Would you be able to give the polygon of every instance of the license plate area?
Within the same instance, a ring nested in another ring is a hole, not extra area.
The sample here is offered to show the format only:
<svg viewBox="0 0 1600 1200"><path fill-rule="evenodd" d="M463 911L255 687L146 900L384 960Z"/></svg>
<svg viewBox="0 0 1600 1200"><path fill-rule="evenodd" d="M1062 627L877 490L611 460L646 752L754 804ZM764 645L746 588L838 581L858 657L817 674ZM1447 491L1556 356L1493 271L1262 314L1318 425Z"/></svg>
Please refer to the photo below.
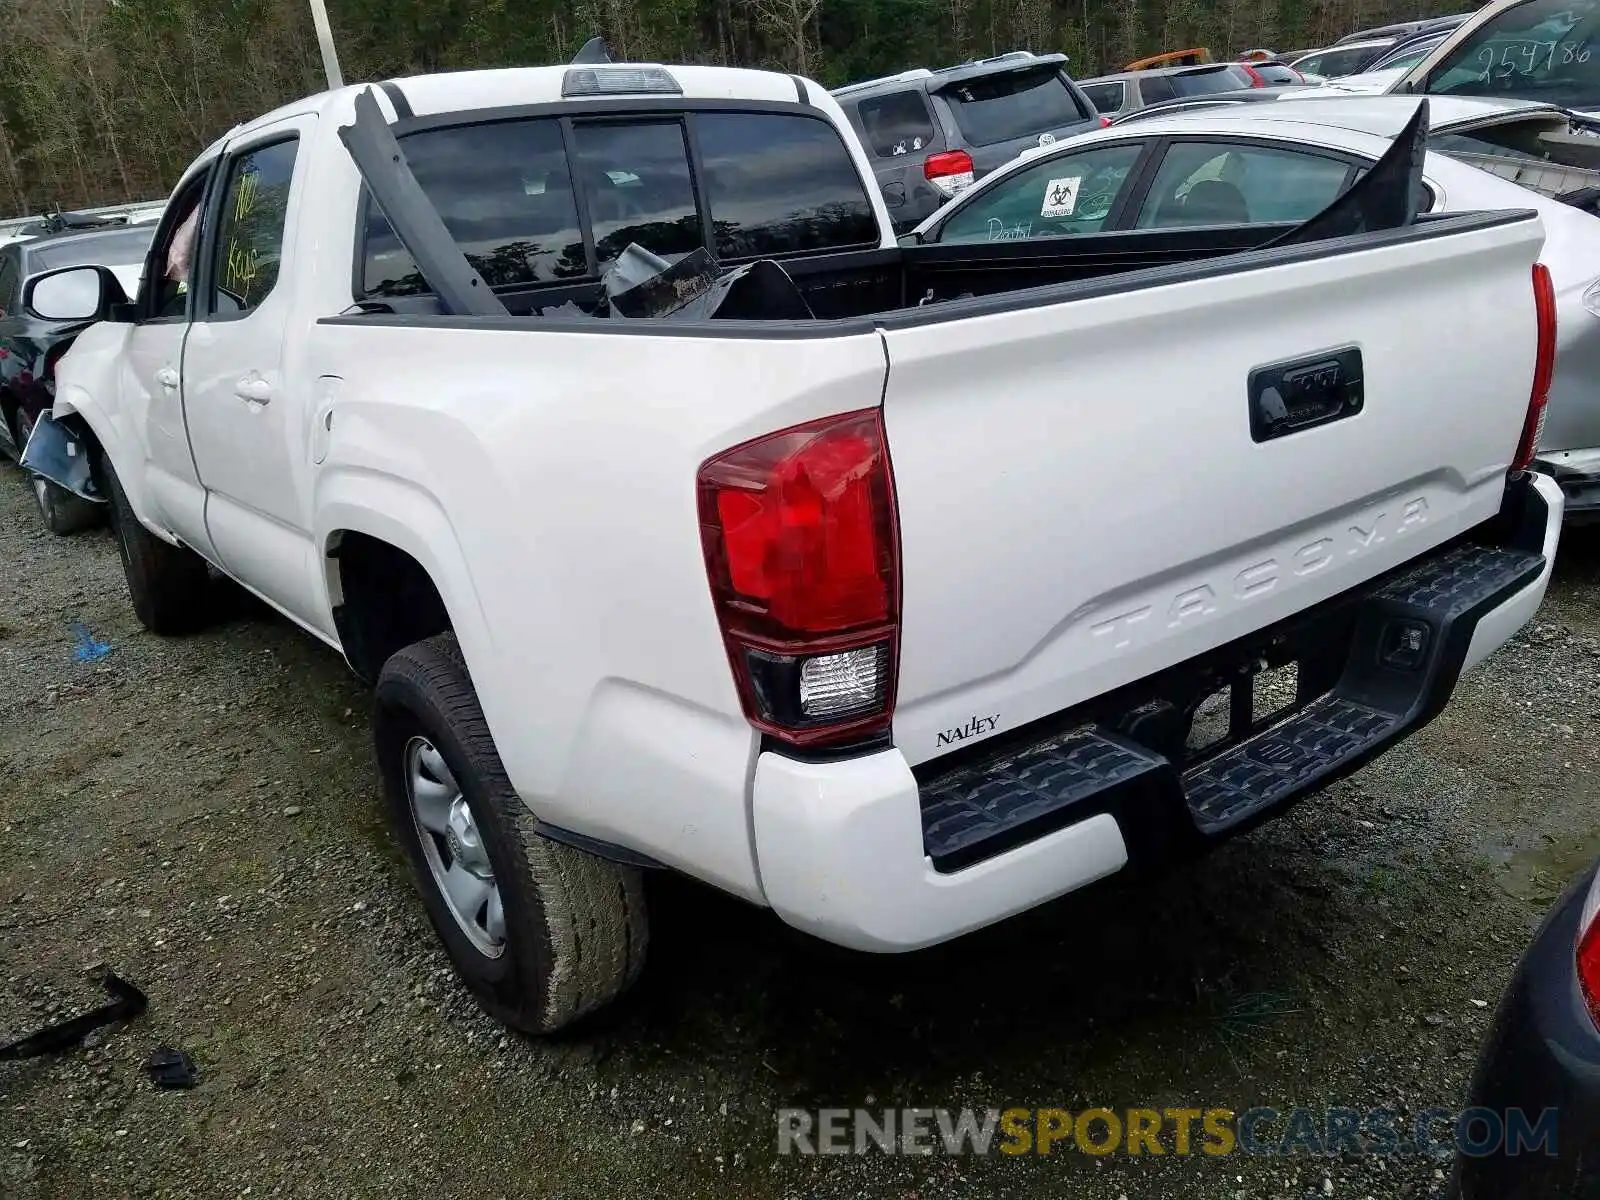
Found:
<svg viewBox="0 0 1600 1200"><path fill-rule="evenodd" d="M1182 766L1189 766L1223 753L1304 707L1312 697L1302 695L1300 663L1293 660L1276 665L1260 660L1242 664L1231 679L1218 680L1219 686L1202 697L1190 711Z"/></svg>

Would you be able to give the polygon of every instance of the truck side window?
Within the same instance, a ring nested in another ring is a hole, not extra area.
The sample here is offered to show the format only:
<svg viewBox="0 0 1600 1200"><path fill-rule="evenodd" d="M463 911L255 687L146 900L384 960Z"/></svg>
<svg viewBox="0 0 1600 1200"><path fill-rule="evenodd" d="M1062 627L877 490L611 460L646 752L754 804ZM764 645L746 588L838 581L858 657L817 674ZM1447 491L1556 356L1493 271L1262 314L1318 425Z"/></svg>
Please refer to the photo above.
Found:
<svg viewBox="0 0 1600 1200"><path fill-rule="evenodd" d="M530 285L586 276L587 262L571 177L558 121L546 118L449 127L415 132L402 138L405 155L418 181L466 257L490 286ZM421 294L431 291L376 204L367 203L362 268L362 295L390 297Z"/></svg>
<svg viewBox="0 0 1600 1200"><path fill-rule="evenodd" d="M881 157L895 157L922 152L936 138L933 123L922 95L919 91L902 91L862 100L859 105L862 124L873 151Z"/></svg>
<svg viewBox="0 0 1600 1200"><path fill-rule="evenodd" d="M207 312L219 314L241 313L255 310L276 286L281 261L289 195L298 145L297 138L250 149L230 162L221 209Z"/></svg>
<svg viewBox="0 0 1600 1200"><path fill-rule="evenodd" d="M876 245L880 235L876 216L857 168L832 124L816 118L780 114L713 113L696 116L696 131L705 176L702 182L716 233L715 254L726 259Z"/></svg>
<svg viewBox="0 0 1600 1200"><path fill-rule="evenodd" d="M593 231L596 254L602 272L631 242L657 254L670 257L686 254L702 246L703 239L682 125L675 120L634 123L581 123L575 126L574 170L578 174Z"/></svg>

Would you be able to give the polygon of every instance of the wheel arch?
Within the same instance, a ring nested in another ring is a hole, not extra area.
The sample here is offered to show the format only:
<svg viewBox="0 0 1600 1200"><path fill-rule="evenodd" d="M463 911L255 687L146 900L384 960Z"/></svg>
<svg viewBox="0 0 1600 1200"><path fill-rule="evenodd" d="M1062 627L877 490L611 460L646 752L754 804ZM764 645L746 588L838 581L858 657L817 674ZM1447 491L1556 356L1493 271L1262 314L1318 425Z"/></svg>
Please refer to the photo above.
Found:
<svg viewBox="0 0 1600 1200"><path fill-rule="evenodd" d="M387 657L402 647L446 631L454 632L466 662L480 661L491 651L488 628L460 546L442 509L434 498L410 484L388 478L341 473L319 479L317 528L328 597L340 643L351 668L364 682L374 683Z"/></svg>

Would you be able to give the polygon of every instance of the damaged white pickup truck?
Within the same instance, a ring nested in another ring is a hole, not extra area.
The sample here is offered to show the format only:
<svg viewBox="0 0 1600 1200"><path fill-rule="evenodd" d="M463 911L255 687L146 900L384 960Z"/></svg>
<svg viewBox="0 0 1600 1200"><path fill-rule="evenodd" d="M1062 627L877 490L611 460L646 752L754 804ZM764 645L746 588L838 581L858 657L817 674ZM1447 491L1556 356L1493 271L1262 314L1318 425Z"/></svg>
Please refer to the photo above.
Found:
<svg viewBox="0 0 1600 1200"><path fill-rule="evenodd" d="M204 622L208 566L232 578L334 648L376 689L374 737L388 803L437 931L470 989L511 1026L549 1032L604 1003L636 978L647 944L642 872L661 866L689 873L845 947L898 952L951 939L1104 877L1203 850L1363 763L1437 714L1459 677L1529 620L1545 590L1563 505L1555 483L1526 472L1555 342L1535 213L1446 214L1250 249L1237 228L1168 229L974 246L898 247L867 158L826 90L791 76L724 69L590 65L421 77L314 96L233 131L193 165L175 190L134 302L90 267L76 277L100 318L61 365L54 417L104 480L137 614L155 632L180 633ZM653 260L672 269L643 281L608 268Z"/></svg>

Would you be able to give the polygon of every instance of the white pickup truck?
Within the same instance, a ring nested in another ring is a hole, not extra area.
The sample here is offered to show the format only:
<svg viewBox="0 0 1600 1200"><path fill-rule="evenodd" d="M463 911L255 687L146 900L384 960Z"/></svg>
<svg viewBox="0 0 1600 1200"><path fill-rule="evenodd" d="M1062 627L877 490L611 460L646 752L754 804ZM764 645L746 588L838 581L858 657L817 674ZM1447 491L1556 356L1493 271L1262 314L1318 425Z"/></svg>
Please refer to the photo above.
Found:
<svg viewBox="0 0 1600 1200"><path fill-rule="evenodd" d="M1438 713L1461 673L1507 640L1541 603L1561 523L1560 490L1527 467L1555 343L1539 220L1531 211L1455 214L1304 244L1247 250L1234 229L1171 229L987 245L898 247L863 149L825 89L792 76L727 69L595 65L424 76L314 96L231 131L177 184L134 302L91 267L33 281L32 309L99 318L61 365L53 415L104 481L137 615L154 632L180 633L204 622L209 567L230 577L341 653L375 689L374 739L387 801L437 931L470 989L504 1022L552 1031L611 999L637 975L646 949L643 872L672 867L760 905L825 940L868 951L904 951L953 938L1105 877L1204 849L1358 766ZM708 247L719 265L779 260L811 314L774 319L605 315L601 275L633 243L668 260Z"/></svg>

